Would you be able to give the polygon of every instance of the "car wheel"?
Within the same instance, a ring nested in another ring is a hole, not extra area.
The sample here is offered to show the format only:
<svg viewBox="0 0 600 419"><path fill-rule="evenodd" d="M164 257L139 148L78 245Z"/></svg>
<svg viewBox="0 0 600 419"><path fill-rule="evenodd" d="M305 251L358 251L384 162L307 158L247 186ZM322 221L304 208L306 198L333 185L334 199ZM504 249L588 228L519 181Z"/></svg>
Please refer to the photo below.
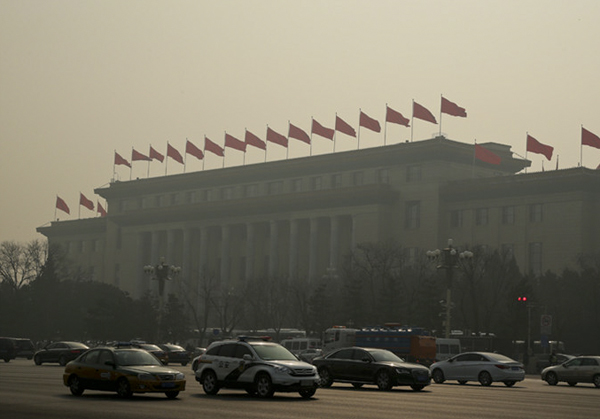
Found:
<svg viewBox="0 0 600 419"><path fill-rule="evenodd" d="M219 387L218 387L216 374L210 370L204 373L202 377L202 384L204 392L209 395L215 395L219 391Z"/></svg>
<svg viewBox="0 0 600 419"><path fill-rule="evenodd" d="M191 367L194 372L197 370L198 366L197 361L193 361L192 365Z"/></svg>
<svg viewBox="0 0 600 419"><path fill-rule="evenodd" d="M333 383L333 378L328 368L324 367L321 367L318 371L318 373L320 377L320 381L319 383L321 387L326 388L330 387Z"/></svg>
<svg viewBox="0 0 600 419"><path fill-rule="evenodd" d="M390 390L392 387L391 378L388 372L384 370L377 372L376 379L376 383L379 389L385 391Z"/></svg>
<svg viewBox="0 0 600 419"><path fill-rule="evenodd" d="M255 380L255 385L257 396L261 398L265 398L272 397L274 393L274 390L271 378L267 373L259 373Z"/></svg>
<svg viewBox="0 0 600 419"><path fill-rule="evenodd" d="M600 374L596 374L593 378L593 380L592 380L594 384L597 388L600 388Z"/></svg>
<svg viewBox="0 0 600 419"><path fill-rule="evenodd" d="M65 366L67 363L65 356L60 356L59 361L58 361L61 366Z"/></svg>
<svg viewBox="0 0 600 419"><path fill-rule="evenodd" d="M517 382L513 381L506 381L504 382L505 386L510 387L515 386L513 385Z"/></svg>
<svg viewBox="0 0 600 419"><path fill-rule="evenodd" d="M125 378L120 378L117 382L117 393L120 397L125 398L130 398L132 395L131 387L129 381Z"/></svg>
<svg viewBox="0 0 600 419"><path fill-rule="evenodd" d="M182 366L186 366L188 362L182 362L181 364Z"/></svg>
<svg viewBox="0 0 600 419"><path fill-rule="evenodd" d="M481 385L484 386L490 386L492 383L492 378L489 372L485 371L481 371L483 372L480 372L478 379Z"/></svg>
<svg viewBox="0 0 600 419"><path fill-rule="evenodd" d="M577 382L569 381L568 382L569 386L576 386L577 384Z"/></svg>
<svg viewBox="0 0 600 419"><path fill-rule="evenodd" d="M352 383L352 384L355 389L359 389L363 387L363 383Z"/></svg>
<svg viewBox="0 0 600 419"><path fill-rule="evenodd" d="M421 391L424 387L424 385L419 385L413 384L415 385L411 385L411 388L415 391Z"/></svg>
<svg viewBox="0 0 600 419"><path fill-rule="evenodd" d="M4 362L7 363L10 361L10 358L4 358Z"/></svg>
<svg viewBox="0 0 600 419"><path fill-rule="evenodd" d="M170 399L174 399L178 396L179 392L180 391L168 391L164 394Z"/></svg>
<svg viewBox="0 0 600 419"><path fill-rule="evenodd" d="M84 388L81 383L80 379L75 375L74 375L70 377L68 382L71 393L75 396L80 396L84 393Z"/></svg>
<svg viewBox="0 0 600 419"><path fill-rule="evenodd" d="M465 385L467 382L467 380L458 380L458 383L461 385Z"/></svg>
<svg viewBox="0 0 600 419"><path fill-rule="evenodd" d="M245 387L245 390L250 396L255 397L256 395L256 391L254 387L252 386L247 386L249 387Z"/></svg>
<svg viewBox="0 0 600 419"><path fill-rule="evenodd" d="M558 381L558 377L557 377L556 373L552 372L548 372L546 376L546 382L550 385L555 386L553 385L557 385Z"/></svg>
<svg viewBox="0 0 600 419"><path fill-rule="evenodd" d="M308 399L312 397L316 392L316 388L311 388L309 389L304 389L299 391L300 396L305 399Z"/></svg>
<svg viewBox="0 0 600 419"><path fill-rule="evenodd" d="M445 378L442 370L438 369L435 369L433 372L432 377L435 383L440 384L442 384L445 380Z"/></svg>
<svg viewBox="0 0 600 419"><path fill-rule="evenodd" d="M41 365L42 363L41 357L38 355L37 354L34 358L34 361L36 365Z"/></svg>

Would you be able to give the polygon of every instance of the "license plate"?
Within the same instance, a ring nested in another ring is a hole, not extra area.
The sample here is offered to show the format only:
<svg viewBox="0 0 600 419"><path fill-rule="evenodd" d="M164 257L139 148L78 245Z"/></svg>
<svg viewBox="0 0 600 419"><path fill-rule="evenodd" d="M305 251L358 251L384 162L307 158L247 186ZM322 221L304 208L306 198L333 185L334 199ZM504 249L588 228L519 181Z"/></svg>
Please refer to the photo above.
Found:
<svg viewBox="0 0 600 419"><path fill-rule="evenodd" d="M306 387L313 386L313 381L309 380L305 380L301 381L301 387Z"/></svg>
<svg viewBox="0 0 600 419"><path fill-rule="evenodd" d="M177 385L174 383L168 382L170 383L162 383L162 388L173 388Z"/></svg>
<svg viewBox="0 0 600 419"><path fill-rule="evenodd" d="M514 366L510 368L512 369L510 370L517 371L519 370L519 367Z"/></svg>

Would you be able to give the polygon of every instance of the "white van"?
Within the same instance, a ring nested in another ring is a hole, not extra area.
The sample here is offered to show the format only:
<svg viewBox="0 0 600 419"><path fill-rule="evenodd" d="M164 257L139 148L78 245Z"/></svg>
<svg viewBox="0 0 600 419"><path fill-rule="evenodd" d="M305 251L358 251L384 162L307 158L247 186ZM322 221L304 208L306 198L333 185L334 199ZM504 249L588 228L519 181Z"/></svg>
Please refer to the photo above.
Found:
<svg viewBox="0 0 600 419"><path fill-rule="evenodd" d="M447 338L436 338L436 362L448 359L460 353L461 353L461 345L459 339Z"/></svg>
<svg viewBox="0 0 600 419"><path fill-rule="evenodd" d="M313 358L322 354L322 349L321 340L314 338L292 338L290 339L285 339L281 341L281 344L301 359L310 362Z"/></svg>

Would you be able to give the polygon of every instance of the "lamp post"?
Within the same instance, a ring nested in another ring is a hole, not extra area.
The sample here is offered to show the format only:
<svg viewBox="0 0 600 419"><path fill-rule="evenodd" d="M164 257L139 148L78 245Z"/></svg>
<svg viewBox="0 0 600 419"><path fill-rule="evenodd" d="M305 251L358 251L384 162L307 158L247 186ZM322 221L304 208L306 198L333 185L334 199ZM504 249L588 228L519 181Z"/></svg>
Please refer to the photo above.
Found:
<svg viewBox="0 0 600 419"><path fill-rule="evenodd" d="M165 263L165 258L161 257L159 262L156 266L148 265L144 266L144 272L148 275L150 275L152 280L158 280L158 289L159 309L157 325L157 342L160 343L162 315L164 302L164 294L165 282L173 279L169 274L173 276L179 275L181 271L180 267L172 265L170 266Z"/></svg>
<svg viewBox="0 0 600 419"><path fill-rule="evenodd" d="M458 261L459 259L470 259L473 257L473 253L469 251L458 252L453 246L453 240L449 238L447 247L441 250L439 249L427 251L426 254L429 260L438 263L437 269L444 269L446 272L446 305L445 334L445 338L449 338L451 329L451 307L452 309L451 292L453 279L454 269L459 268Z"/></svg>

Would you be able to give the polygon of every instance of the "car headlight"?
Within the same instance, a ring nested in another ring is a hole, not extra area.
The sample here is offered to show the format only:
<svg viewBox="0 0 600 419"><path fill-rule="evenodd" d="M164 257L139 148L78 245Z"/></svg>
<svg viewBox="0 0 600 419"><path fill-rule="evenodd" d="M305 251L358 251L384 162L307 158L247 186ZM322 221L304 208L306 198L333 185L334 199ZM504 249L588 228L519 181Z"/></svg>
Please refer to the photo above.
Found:
<svg viewBox="0 0 600 419"><path fill-rule="evenodd" d="M147 373L143 373L138 375L138 379L142 381L148 381L153 380L155 379L153 375Z"/></svg>
<svg viewBox="0 0 600 419"><path fill-rule="evenodd" d="M278 372L288 374L292 373L290 372L292 371L288 368L284 366L274 366L274 369Z"/></svg>
<svg viewBox="0 0 600 419"><path fill-rule="evenodd" d="M405 368L396 368L396 370L397 374L402 375L410 375L411 373L411 371L409 369Z"/></svg>
<svg viewBox="0 0 600 419"><path fill-rule="evenodd" d="M185 377L186 376L182 373L178 373L175 375L175 379L178 380L183 380Z"/></svg>

